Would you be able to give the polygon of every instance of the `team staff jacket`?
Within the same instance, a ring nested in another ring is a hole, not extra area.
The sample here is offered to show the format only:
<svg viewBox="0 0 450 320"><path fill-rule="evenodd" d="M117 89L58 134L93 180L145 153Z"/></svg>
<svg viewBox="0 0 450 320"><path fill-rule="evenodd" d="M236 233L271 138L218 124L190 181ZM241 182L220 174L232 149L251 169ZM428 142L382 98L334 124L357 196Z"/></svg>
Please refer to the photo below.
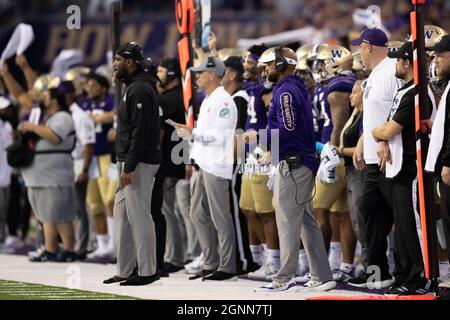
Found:
<svg viewBox="0 0 450 320"><path fill-rule="evenodd" d="M272 154L272 163L285 160L286 156L293 154L301 154L303 160L303 164L307 167L315 174L319 166L319 162L315 155L315 139L313 123L312 108L306 87L302 80L296 76L290 75L281 80L272 98L268 116L268 127L271 133L275 130L279 129L279 155Z"/></svg>
<svg viewBox="0 0 450 320"><path fill-rule="evenodd" d="M191 139L192 145L190 156L201 169L208 173L221 178L231 180L233 171L234 157L233 147L235 130L237 121L237 107L230 94L221 86L220 86L204 99L201 105L196 127L193 131Z"/></svg>
<svg viewBox="0 0 450 320"><path fill-rule="evenodd" d="M124 167L124 172L128 173L134 171L139 162L154 164L159 164L162 160L162 153L160 145L160 127L159 110L156 93L151 83L151 78L142 69L137 69L124 81L126 88L117 112L116 156L118 161L125 162Z"/></svg>

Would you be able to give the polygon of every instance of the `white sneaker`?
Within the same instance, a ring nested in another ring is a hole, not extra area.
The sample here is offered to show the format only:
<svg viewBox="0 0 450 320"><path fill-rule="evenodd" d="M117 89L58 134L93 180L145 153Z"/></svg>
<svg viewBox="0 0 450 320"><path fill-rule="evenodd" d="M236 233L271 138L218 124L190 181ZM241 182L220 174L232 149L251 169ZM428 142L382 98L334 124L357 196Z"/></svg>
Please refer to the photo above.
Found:
<svg viewBox="0 0 450 320"><path fill-rule="evenodd" d="M197 274L203 270L203 267L205 260L203 253L202 252L199 256L195 257L193 261L183 266L188 274Z"/></svg>
<svg viewBox="0 0 450 320"><path fill-rule="evenodd" d="M4 247L11 248L18 248L22 246L23 244L23 242L19 237L15 236L9 236L11 235L7 236L4 242Z"/></svg>
<svg viewBox="0 0 450 320"><path fill-rule="evenodd" d="M32 251L28 252L28 257L33 258L34 258L41 255L45 250L45 248L44 247L40 247L34 251Z"/></svg>
<svg viewBox="0 0 450 320"><path fill-rule="evenodd" d="M87 259L94 259L107 257L111 257L115 254L110 250L97 248L94 252L92 252L87 255Z"/></svg>
<svg viewBox="0 0 450 320"><path fill-rule="evenodd" d="M278 270L272 263L263 264L260 268L255 271L248 274L248 279L252 280L267 281L272 281L272 277L278 272Z"/></svg>
<svg viewBox="0 0 450 320"><path fill-rule="evenodd" d="M439 288L448 289L450 289L450 279L446 280L448 281L442 282L439 284Z"/></svg>
<svg viewBox="0 0 450 320"><path fill-rule="evenodd" d="M317 292L328 291L334 289L337 285L335 281L329 281L323 282L313 279L311 279L303 285L302 286L298 286L297 291L297 292L301 293L306 292Z"/></svg>
<svg viewBox="0 0 450 320"><path fill-rule="evenodd" d="M292 278L290 281L286 282L281 282L273 281L269 284L259 287L255 288L253 292L281 292L286 291L296 286L298 286Z"/></svg>
<svg viewBox="0 0 450 320"><path fill-rule="evenodd" d="M311 278L311 275L308 271L305 275L301 276L294 277L294 281L298 284L303 284L309 282Z"/></svg>

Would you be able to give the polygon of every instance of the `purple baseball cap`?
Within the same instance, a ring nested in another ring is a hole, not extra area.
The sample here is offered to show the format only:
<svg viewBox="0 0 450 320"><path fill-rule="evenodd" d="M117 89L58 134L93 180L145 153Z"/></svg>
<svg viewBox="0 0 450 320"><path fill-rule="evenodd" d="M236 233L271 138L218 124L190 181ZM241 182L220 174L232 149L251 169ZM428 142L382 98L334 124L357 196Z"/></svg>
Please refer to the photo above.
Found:
<svg viewBox="0 0 450 320"><path fill-rule="evenodd" d="M385 32L380 29L376 28L372 28L372 29L367 28L362 31L358 39L352 41L351 44L357 46L361 44L363 42L367 42L372 45L382 47L387 47L388 43L388 39L386 34L385 33Z"/></svg>

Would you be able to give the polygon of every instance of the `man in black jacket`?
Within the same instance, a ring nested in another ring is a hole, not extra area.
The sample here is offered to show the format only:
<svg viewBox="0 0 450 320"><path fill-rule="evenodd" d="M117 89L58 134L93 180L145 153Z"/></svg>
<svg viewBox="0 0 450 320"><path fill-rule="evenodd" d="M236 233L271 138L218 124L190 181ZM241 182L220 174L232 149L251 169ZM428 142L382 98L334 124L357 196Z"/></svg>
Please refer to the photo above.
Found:
<svg viewBox="0 0 450 320"><path fill-rule="evenodd" d="M160 279L156 274L156 240L154 223L151 216L151 197L154 178L162 159L160 144L160 133L159 114L155 87L156 75L152 76L148 71L153 67L143 58L142 49L134 42L123 44L116 53L114 64L114 70L118 79L125 83L126 88L117 111L116 155L119 178L114 207L114 214L116 230L117 260L117 274L103 283L121 282L120 285L145 285ZM138 274L132 274L137 262L138 268Z"/></svg>

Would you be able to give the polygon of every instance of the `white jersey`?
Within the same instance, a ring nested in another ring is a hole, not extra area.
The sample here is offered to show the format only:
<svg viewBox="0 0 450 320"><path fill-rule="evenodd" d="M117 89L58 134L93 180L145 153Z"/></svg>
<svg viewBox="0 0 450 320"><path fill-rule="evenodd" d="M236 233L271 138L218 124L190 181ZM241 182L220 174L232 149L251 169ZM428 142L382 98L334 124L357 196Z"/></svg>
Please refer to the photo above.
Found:
<svg viewBox="0 0 450 320"><path fill-rule="evenodd" d="M379 160L377 153L377 143L372 135L372 131L376 128L381 126L387 121L391 108L393 99L397 91L402 85L400 80L395 77L395 70L396 60L386 57L373 69L367 80L366 89L365 87L363 98L364 111L363 116L364 144L364 157L366 164L378 164Z"/></svg>
<svg viewBox="0 0 450 320"><path fill-rule="evenodd" d="M233 146L235 129L237 121L237 107L230 94L222 87L218 87L208 96L204 100L201 105L196 127L193 131L191 141L193 142L190 156L201 169L210 174L226 179L232 179L234 158L234 151Z"/></svg>
<svg viewBox="0 0 450 320"><path fill-rule="evenodd" d="M70 110L75 127L76 139L76 146L72 153L72 157L75 159L80 159L83 157L82 153L84 145L91 144L95 144L96 133L95 132L95 126L93 121L86 112L79 107L77 103L73 103L70 107Z"/></svg>
<svg viewBox="0 0 450 320"><path fill-rule="evenodd" d="M6 187L10 186L11 180L12 169L7 162L7 154L5 149L13 143L13 131L12 127L9 122L6 122L0 119L0 188Z"/></svg>

